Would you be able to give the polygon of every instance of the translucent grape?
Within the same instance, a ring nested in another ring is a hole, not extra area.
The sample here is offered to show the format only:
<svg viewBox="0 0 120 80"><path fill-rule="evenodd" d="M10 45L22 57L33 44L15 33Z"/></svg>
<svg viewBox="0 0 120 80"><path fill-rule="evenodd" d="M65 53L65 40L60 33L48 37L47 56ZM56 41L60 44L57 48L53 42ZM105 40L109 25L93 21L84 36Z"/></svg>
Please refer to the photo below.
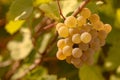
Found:
<svg viewBox="0 0 120 80"><path fill-rule="evenodd" d="M89 18L89 19L91 23L95 23L101 20L100 19L100 18L98 14L92 14Z"/></svg>
<svg viewBox="0 0 120 80"><path fill-rule="evenodd" d="M65 54L64 56L62 50L58 50L56 54L57 59L61 60L65 60L66 58Z"/></svg>
<svg viewBox="0 0 120 80"><path fill-rule="evenodd" d="M72 50L72 54L74 58L80 58L82 55L83 54L81 49L79 48L75 48Z"/></svg>
<svg viewBox="0 0 120 80"><path fill-rule="evenodd" d="M66 62L70 64L71 64L71 62L72 56L68 56L67 58L66 56Z"/></svg>
<svg viewBox="0 0 120 80"><path fill-rule="evenodd" d="M88 24L84 24L81 28L81 30L85 30L87 32L91 31L92 27L92 25Z"/></svg>
<svg viewBox="0 0 120 80"><path fill-rule="evenodd" d="M65 46L63 49L63 54L66 56L71 56L72 52L72 47L70 46Z"/></svg>
<svg viewBox="0 0 120 80"><path fill-rule="evenodd" d="M103 22L99 21L96 21L98 22L95 22L93 26L95 28L93 29L99 30L97 31L103 30L104 26Z"/></svg>
<svg viewBox="0 0 120 80"><path fill-rule="evenodd" d="M83 8L81 12L80 11L80 15L86 18L89 18L91 14L91 11L87 8Z"/></svg>
<svg viewBox="0 0 120 80"><path fill-rule="evenodd" d="M89 43L91 41L92 37L90 33L86 32L82 33L80 37L81 41L85 43Z"/></svg>
<svg viewBox="0 0 120 80"><path fill-rule="evenodd" d="M64 39L60 39L59 41L58 39L57 46L58 48L63 49L64 46L66 46L65 41Z"/></svg>
<svg viewBox="0 0 120 80"><path fill-rule="evenodd" d="M78 26L80 27L84 24L86 23L86 19L82 16L79 16L77 19Z"/></svg>
<svg viewBox="0 0 120 80"><path fill-rule="evenodd" d="M71 37L67 37L69 38L65 38L65 44L71 46L73 46L73 43Z"/></svg>
<svg viewBox="0 0 120 80"><path fill-rule="evenodd" d="M64 20L65 25L71 28L72 28L76 27L77 23L77 21L75 17L74 16L71 16L67 17L65 21Z"/></svg>
<svg viewBox="0 0 120 80"><path fill-rule="evenodd" d="M110 24L105 24L104 27L104 29L106 32L107 33L111 32L112 28Z"/></svg>
<svg viewBox="0 0 120 80"><path fill-rule="evenodd" d="M102 40L106 39L107 35L108 34L104 31L102 30L98 32L98 37L101 41Z"/></svg>
<svg viewBox="0 0 120 80"><path fill-rule="evenodd" d="M70 28L69 31L70 36L71 36L80 32L79 29L75 28Z"/></svg>
<svg viewBox="0 0 120 80"><path fill-rule="evenodd" d="M69 36L69 29L66 27L60 27L58 31L58 33L60 37L64 37L64 38Z"/></svg>
<svg viewBox="0 0 120 80"><path fill-rule="evenodd" d="M56 28L57 32L59 28L63 26L66 26L62 23L58 23L56 26Z"/></svg>
<svg viewBox="0 0 120 80"><path fill-rule="evenodd" d="M80 43L81 42L80 35L81 34L74 34L72 37L72 42L75 43Z"/></svg>

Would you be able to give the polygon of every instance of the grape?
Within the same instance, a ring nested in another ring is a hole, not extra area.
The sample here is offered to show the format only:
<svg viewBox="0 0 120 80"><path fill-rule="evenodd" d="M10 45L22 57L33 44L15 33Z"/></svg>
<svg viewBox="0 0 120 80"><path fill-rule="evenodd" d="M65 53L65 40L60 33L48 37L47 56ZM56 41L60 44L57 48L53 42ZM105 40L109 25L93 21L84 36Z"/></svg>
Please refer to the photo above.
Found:
<svg viewBox="0 0 120 80"><path fill-rule="evenodd" d="M90 33L93 39L98 37L98 33L97 30L93 29L88 33Z"/></svg>
<svg viewBox="0 0 120 80"><path fill-rule="evenodd" d="M80 60L79 64L73 64L76 68L80 68L83 64L82 60L81 62Z"/></svg>
<svg viewBox="0 0 120 80"><path fill-rule="evenodd" d="M103 22L99 21L97 21L98 22L95 22L93 27L95 28L93 29L99 30L97 31L103 30L104 26Z"/></svg>
<svg viewBox="0 0 120 80"><path fill-rule="evenodd" d="M105 24L104 27L104 29L106 32L107 33L111 32L112 28L110 24Z"/></svg>
<svg viewBox="0 0 120 80"><path fill-rule="evenodd" d="M71 64L71 62L72 56L68 56L67 58L66 56L66 62L70 64Z"/></svg>
<svg viewBox="0 0 120 80"><path fill-rule="evenodd" d="M80 58L82 55L83 54L81 49L77 48L75 48L72 50L72 54L74 58Z"/></svg>
<svg viewBox="0 0 120 80"><path fill-rule="evenodd" d="M79 16L77 19L78 26L80 27L84 24L86 23L86 19L82 16Z"/></svg>
<svg viewBox="0 0 120 80"><path fill-rule="evenodd" d="M75 34L80 32L79 29L75 28L70 28L69 31L70 36L74 35Z"/></svg>
<svg viewBox="0 0 120 80"><path fill-rule="evenodd" d="M77 21L75 17L73 16L69 16L69 18L68 16L64 22L65 24L66 25L71 28L72 28L76 27L77 23Z"/></svg>
<svg viewBox="0 0 120 80"><path fill-rule="evenodd" d="M62 50L58 50L56 55L57 59L62 60L66 59L66 58L65 54L64 56Z"/></svg>
<svg viewBox="0 0 120 80"><path fill-rule="evenodd" d="M107 35L108 34L104 31L102 30L98 32L98 36L100 40L102 40L106 39Z"/></svg>
<svg viewBox="0 0 120 80"><path fill-rule="evenodd" d="M100 46L104 46L106 42L105 43L105 38L104 40L100 40Z"/></svg>
<svg viewBox="0 0 120 80"><path fill-rule="evenodd" d="M90 42L92 38L90 33L86 32L82 33L80 37L81 41L85 43L89 43Z"/></svg>
<svg viewBox="0 0 120 80"><path fill-rule="evenodd" d="M65 44L71 46L73 46L73 43L71 37L67 37L69 38L65 38Z"/></svg>
<svg viewBox="0 0 120 80"><path fill-rule="evenodd" d="M80 43L81 42L80 38L80 34L74 34L72 37L72 42L75 43Z"/></svg>
<svg viewBox="0 0 120 80"><path fill-rule="evenodd" d="M66 26L62 23L58 23L56 26L56 28L57 32L59 28L63 26Z"/></svg>
<svg viewBox="0 0 120 80"><path fill-rule="evenodd" d="M89 47L89 45L82 42L79 44L79 48L84 51L88 49Z"/></svg>
<svg viewBox="0 0 120 80"><path fill-rule="evenodd" d="M95 64L94 63L94 56L89 56L86 61L86 64L91 65Z"/></svg>
<svg viewBox="0 0 120 80"><path fill-rule="evenodd" d="M90 46L93 50L98 51L100 48L100 40L97 38L94 39L94 40L90 42Z"/></svg>
<svg viewBox="0 0 120 80"><path fill-rule="evenodd" d="M90 17L91 13L91 11L87 8L83 8L81 12L80 11L80 15L86 18Z"/></svg>
<svg viewBox="0 0 120 80"><path fill-rule="evenodd" d="M93 27L89 24L84 24L81 29L82 30L86 30L84 31L89 32L92 28Z"/></svg>
<svg viewBox="0 0 120 80"><path fill-rule="evenodd" d="M72 52L72 47L70 46L65 46L63 49L63 54L66 56L71 56Z"/></svg>
<svg viewBox="0 0 120 80"><path fill-rule="evenodd" d="M72 58L71 61L72 64L77 68L81 67L83 64L82 60L79 58Z"/></svg>
<svg viewBox="0 0 120 80"><path fill-rule="evenodd" d="M66 27L60 27L58 31L58 33L60 37L64 37L64 38L69 36L69 29Z"/></svg>
<svg viewBox="0 0 120 80"><path fill-rule="evenodd" d="M58 39L57 46L58 48L63 49L63 48L66 44L65 45L65 40L64 39L60 39L59 41Z"/></svg>
<svg viewBox="0 0 120 80"><path fill-rule="evenodd" d="M87 59L87 56L83 53L81 57L80 58L84 63Z"/></svg>
<svg viewBox="0 0 120 80"><path fill-rule="evenodd" d="M91 23L95 23L99 21L100 19L99 15L95 14L92 14L89 18L89 19Z"/></svg>

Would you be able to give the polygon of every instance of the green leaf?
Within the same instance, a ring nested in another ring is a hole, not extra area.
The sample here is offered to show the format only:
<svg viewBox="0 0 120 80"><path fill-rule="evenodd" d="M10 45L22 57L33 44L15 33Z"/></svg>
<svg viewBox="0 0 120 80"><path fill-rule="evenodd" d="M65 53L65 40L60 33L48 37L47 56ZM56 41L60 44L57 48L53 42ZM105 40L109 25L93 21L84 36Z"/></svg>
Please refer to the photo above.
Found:
<svg viewBox="0 0 120 80"><path fill-rule="evenodd" d="M48 3L53 0L35 0L34 5L35 6L37 6L44 3Z"/></svg>
<svg viewBox="0 0 120 80"><path fill-rule="evenodd" d="M25 19L32 13L33 7L33 0L14 0L11 6L10 7L7 18L9 19L7 20L14 20L15 18L23 13L26 13L19 18L24 19Z"/></svg>
<svg viewBox="0 0 120 80"><path fill-rule="evenodd" d="M26 20L17 20L15 21L10 21L5 27L6 31L11 34L13 34L19 30L25 21Z"/></svg>
<svg viewBox="0 0 120 80"><path fill-rule="evenodd" d="M60 18L60 17L57 4L55 3L57 2L51 2L48 4L42 4L40 7L41 10L45 12L45 15L49 17L50 18L57 20L61 19Z"/></svg>
<svg viewBox="0 0 120 80"><path fill-rule="evenodd" d="M80 80L104 80L104 79L99 68L95 66L91 66L85 65L81 67L80 70L79 74Z"/></svg>

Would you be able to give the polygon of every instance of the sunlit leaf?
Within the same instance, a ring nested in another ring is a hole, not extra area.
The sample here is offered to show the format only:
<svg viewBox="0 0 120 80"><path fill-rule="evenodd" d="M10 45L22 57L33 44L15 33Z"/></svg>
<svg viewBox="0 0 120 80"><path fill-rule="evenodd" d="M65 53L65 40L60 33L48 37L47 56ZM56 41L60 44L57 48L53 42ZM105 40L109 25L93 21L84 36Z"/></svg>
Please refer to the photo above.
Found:
<svg viewBox="0 0 120 80"><path fill-rule="evenodd" d="M25 21L26 20L19 20L15 21L10 21L5 27L6 31L11 34L13 34L19 30L22 26Z"/></svg>
<svg viewBox="0 0 120 80"><path fill-rule="evenodd" d="M14 0L11 6L10 7L9 11L7 16L8 20L13 20L22 13L24 12L27 13L22 16L21 17L22 19L26 19L32 12L33 8L33 0Z"/></svg>
<svg viewBox="0 0 120 80"><path fill-rule="evenodd" d="M43 3L47 3L53 0L35 0L34 5L34 6L38 6L38 5Z"/></svg>

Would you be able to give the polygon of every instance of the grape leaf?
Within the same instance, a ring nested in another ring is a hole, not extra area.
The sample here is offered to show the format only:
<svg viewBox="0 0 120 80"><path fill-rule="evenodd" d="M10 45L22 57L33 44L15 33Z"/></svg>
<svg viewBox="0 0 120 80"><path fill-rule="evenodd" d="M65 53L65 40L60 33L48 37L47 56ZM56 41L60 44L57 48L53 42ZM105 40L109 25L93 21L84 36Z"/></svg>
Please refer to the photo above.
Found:
<svg viewBox="0 0 120 80"><path fill-rule="evenodd" d="M11 34L13 34L19 30L25 21L26 20L18 20L14 21L10 21L5 27L6 31L10 33Z"/></svg>
<svg viewBox="0 0 120 80"><path fill-rule="evenodd" d="M22 18L20 19L25 19L26 18L32 13L33 7L33 0L14 0L10 7L7 18L9 20L13 20L18 16L22 14L24 12L26 13L20 17Z"/></svg>
<svg viewBox="0 0 120 80"><path fill-rule="evenodd" d="M46 13L44 14L50 18L57 20L59 20L60 17L58 9L56 2L51 2L48 4L41 4L40 9Z"/></svg>
<svg viewBox="0 0 120 80"><path fill-rule="evenodd" d="M104 79L99 68L95 66L91 66L85 65L81 67L79 73L80 80L104 80Z"/></svg>

